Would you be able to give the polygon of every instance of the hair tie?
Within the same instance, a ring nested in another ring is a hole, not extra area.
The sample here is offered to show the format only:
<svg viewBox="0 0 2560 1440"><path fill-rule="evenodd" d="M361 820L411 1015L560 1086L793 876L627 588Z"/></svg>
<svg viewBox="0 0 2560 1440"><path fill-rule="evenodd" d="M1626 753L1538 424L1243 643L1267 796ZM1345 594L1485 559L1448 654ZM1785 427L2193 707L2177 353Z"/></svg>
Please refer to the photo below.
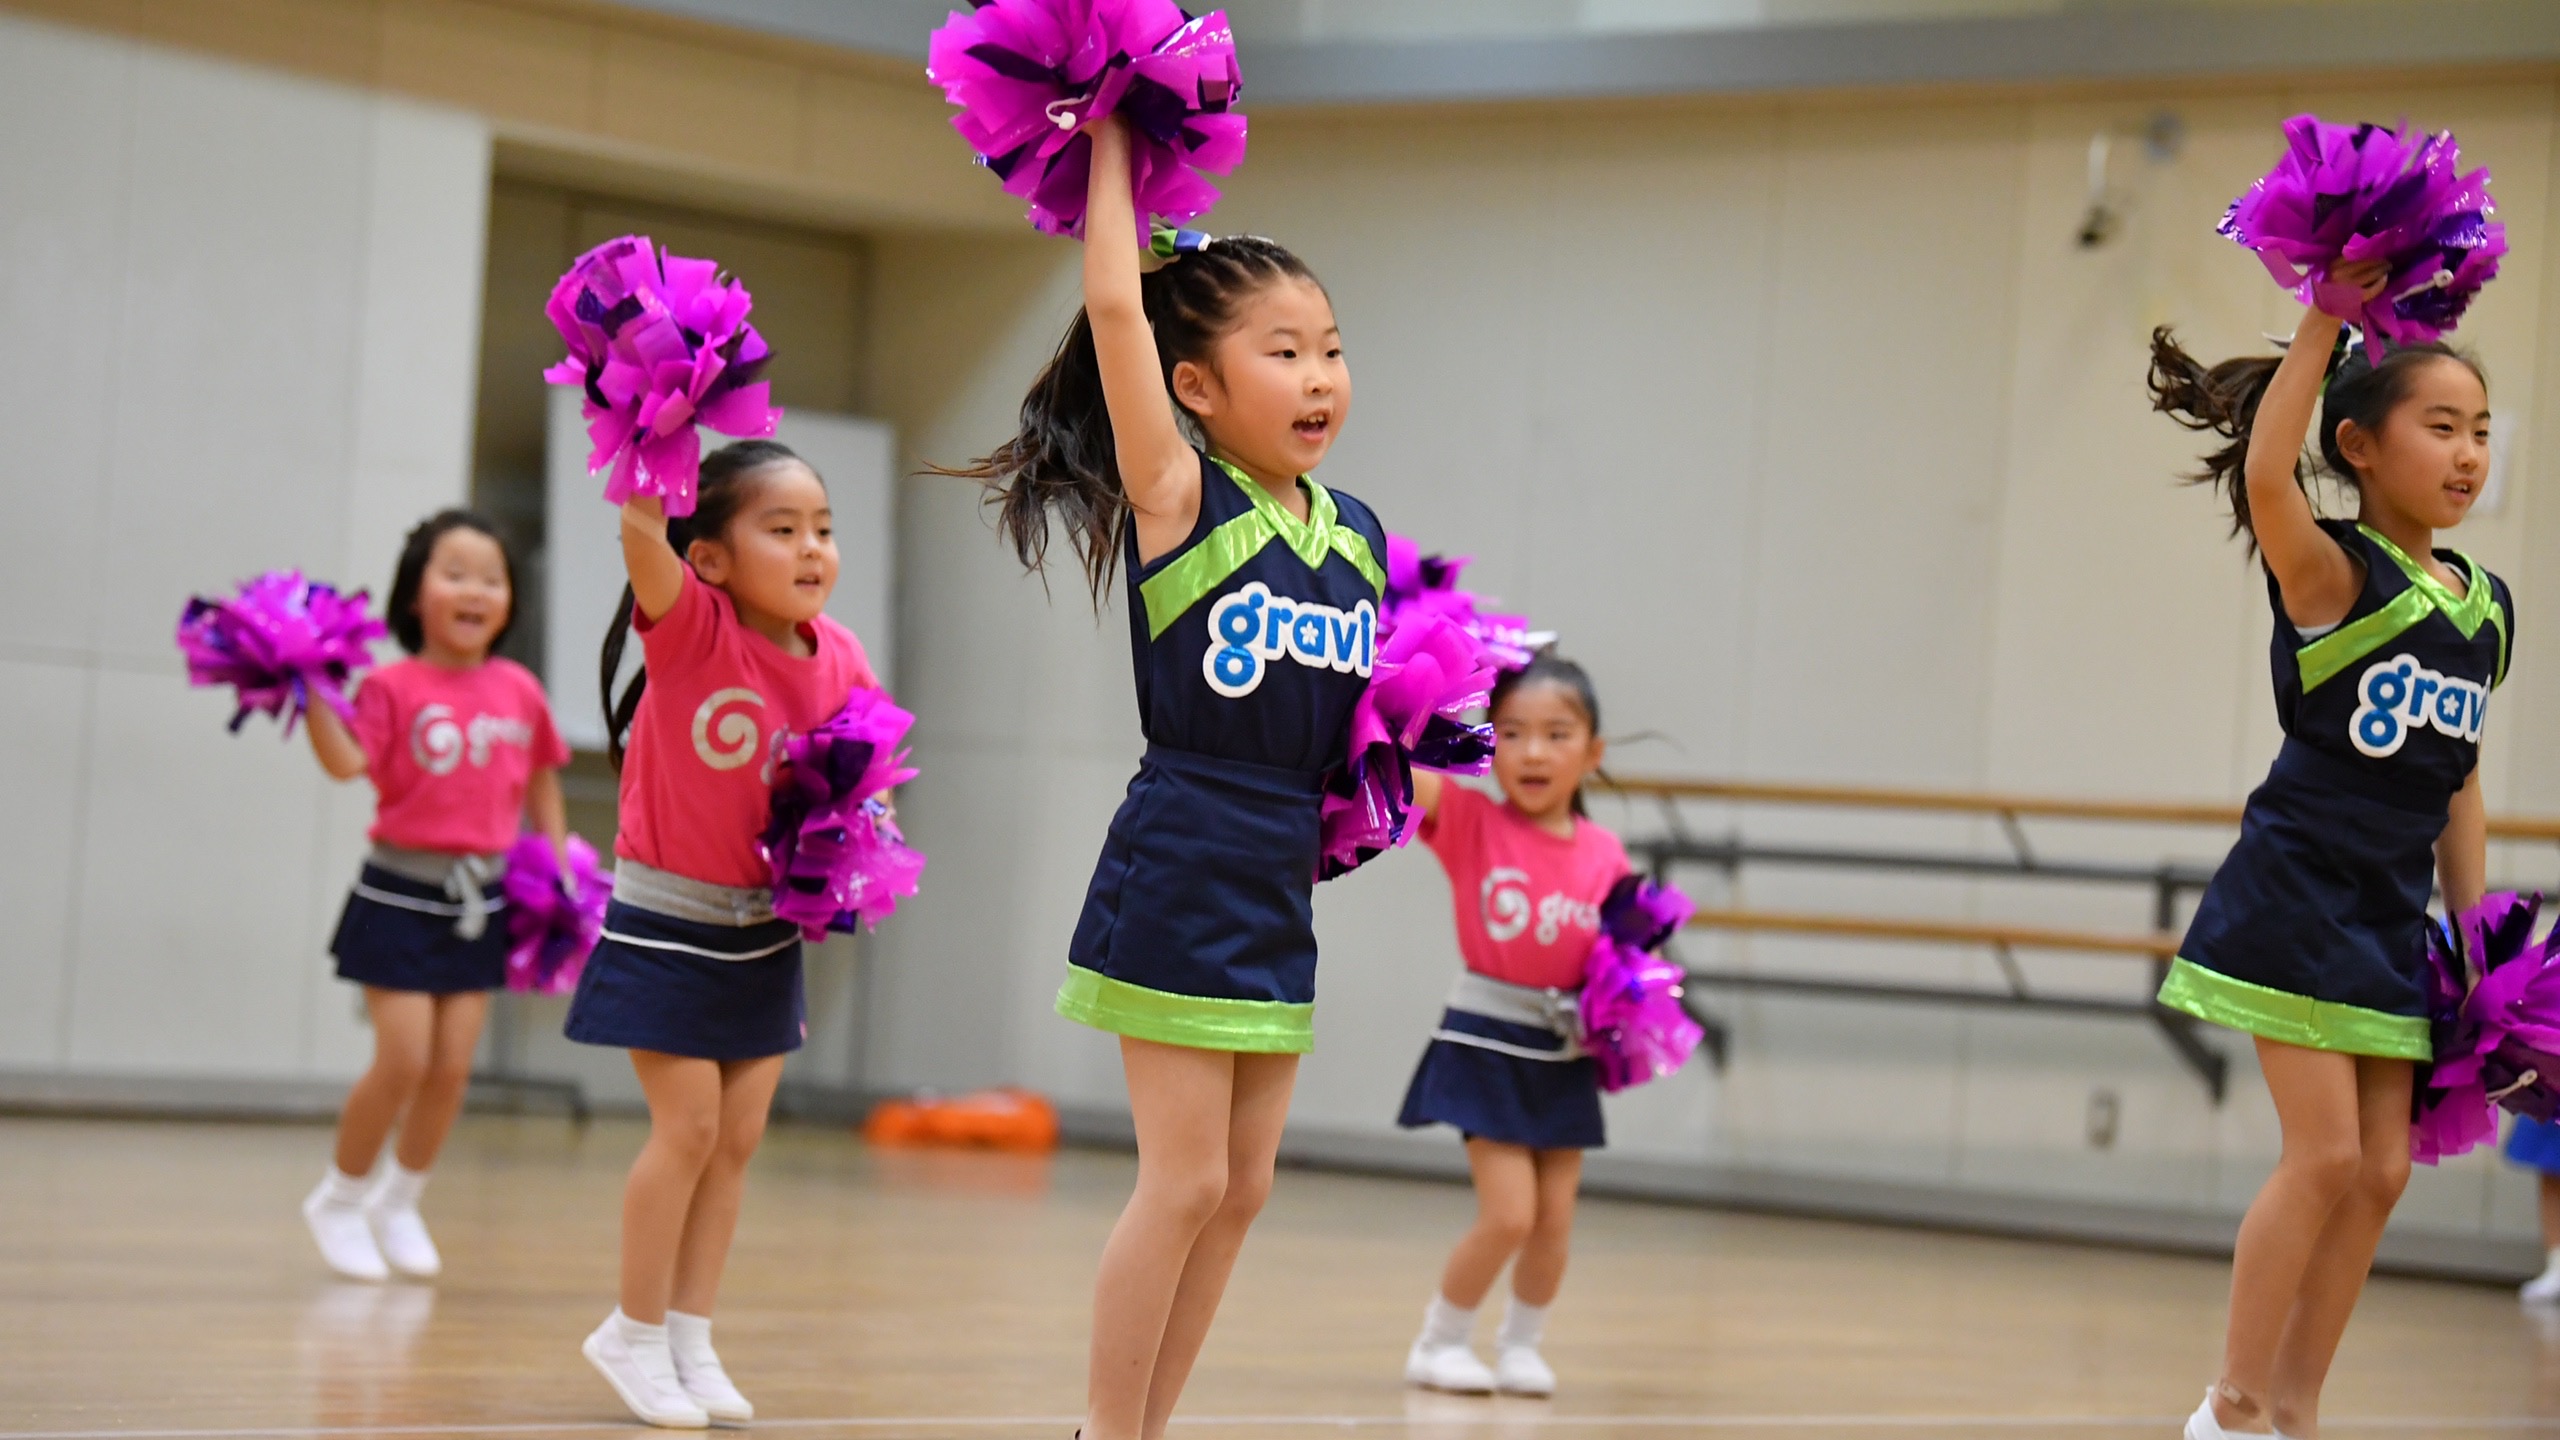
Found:
<svg viewBox="0 0 2560 1440"><path fill-rule="evenodd" d="M1216 242L1214 237L1204 232L1186 229L1179 229L1156 222L1151 229L1149 253L1160 262L1172 262L1186 254L1204 251Z"/></svg>

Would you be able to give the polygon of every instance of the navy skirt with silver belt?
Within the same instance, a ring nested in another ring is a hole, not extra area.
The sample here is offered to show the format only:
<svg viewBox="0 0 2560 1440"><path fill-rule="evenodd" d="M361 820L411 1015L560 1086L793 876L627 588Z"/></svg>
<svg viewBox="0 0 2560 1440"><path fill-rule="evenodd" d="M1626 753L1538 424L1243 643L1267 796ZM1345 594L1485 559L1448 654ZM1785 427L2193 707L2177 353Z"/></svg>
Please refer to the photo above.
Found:
<svg viewBox="0 0 2560 1440"><path fill-rule="evenodd" d="M1405 1129L1450 1124L1467 1137L1540 1149L1595 1149L1605 1145L1605 1128L1596 1063L1557 1028L1482 1014L1451 1004L1423 1055L1404 1099L1397 1123ZM1478 986L1511 990L1515 988L1471 976Z"/></svg>
<svg viewBox="0 0 2560 1440"><path fill-rule="evenodd" d="M338 977L376 989L442 995L499 989L505 982L508 939L503 897L488 896L486 927L476 938L464 939L456 930L465 908L443 886L422 882L367 863L349 895L331 945Z"/></svg>
<svg viewBox="0 0 2560 1440"><path fill-rule="evenodd" d="M793 922L769 918L738 924L671 915L627 900L625 871L638 869L627 859L617 865L617 892L606 913L603 937L587 961L566 1019L565 1034L571 1041L725 1062L765 1058L799 1049L807 1037L801 932Z"/></svg>
<svg viewBox="0 0 2560 1440"><path fill-rule="evenodd" d="M2397 785L2288 739L2264 784L2248 799L2239 840L2221 864L2201 901L2159 997L2166 1006L2267 1039L2314 1049L2422 1061L2433 1054L2423 984L2436 843L2447 820L2448 796Z"/></svg>
<svg viewBox="0 0 2560 1440"><path fill-rule="evenodd" d="M1321 773L1280 769L1152 745L1111 825L1071 944L1069 976L1057 1000L1058 1013L1109 1032L1164 1043L1238 1052L1301 1053L1311 1049L1317 953L1312 921L1312 893L1320 849Z"/></svg>

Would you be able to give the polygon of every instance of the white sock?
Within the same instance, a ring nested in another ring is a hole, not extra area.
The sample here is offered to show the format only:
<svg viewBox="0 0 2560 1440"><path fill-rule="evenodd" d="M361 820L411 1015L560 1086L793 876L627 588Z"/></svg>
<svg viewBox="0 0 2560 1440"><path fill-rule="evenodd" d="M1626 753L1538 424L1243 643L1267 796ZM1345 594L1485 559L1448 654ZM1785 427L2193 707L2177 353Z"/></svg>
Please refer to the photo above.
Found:
<svg viewBox="0 0 2560 1440"><path fill-rule="evenodd" d="M1540 1342L1548 1307L1524 1304L1516 1295L1510 1299L1499 1331L1498 1348L1506 1350L1516 1348L1536 1349Z"/></svg>
<svg viewBox="0 0 2560 1440"><path fill-rule="evenodd" d="M2547 1251L2546 1258L2547 1272L2560 1273L2560 1247L2552 1247Z"/></svg>
<svg viewBox="0 0 2560 1440"><path fill-rule="evenodd" d="M409 1170L394 1158L382 1168L383 1176L366 1202L374 1208L384 1210L415 1210L428 1179L428 1172Z"/></svg>
<svg viewBox="0 0 2560 1440"><path fill-rule="evenodd" d="M691 1361L717 1358L711 1342L712 1319L669 1309L666 1317L665 1330L672 1352Z"/></svg>
<svg viewBox="0 0 2560 1440"><path fill-rule="evenodd" d="M1422 1338L1425 1344L1436 1346L1463 1345L1471 1341L1477 1314L1477 1309L1456 1307L1440 1295L1435 1294L1426 1310Z"/></svg>
<svg viewBox="0 0 2560 1440"><path fill-rule="evenodd" d="M321 1186L321 1204L350 1208L360 1207L365 1201L370 1189L368 1177L348 1175L333 1165L328 1170Z"/></svg>
<svg viewBox="0 0 2560 1440"><path fill-rule="evenodd" d="M664 1323L648 1324L634 1320L617 1307L612 1318L626 1344L638 1347L666 1348L669 1343L669 1327Z"/></svg>

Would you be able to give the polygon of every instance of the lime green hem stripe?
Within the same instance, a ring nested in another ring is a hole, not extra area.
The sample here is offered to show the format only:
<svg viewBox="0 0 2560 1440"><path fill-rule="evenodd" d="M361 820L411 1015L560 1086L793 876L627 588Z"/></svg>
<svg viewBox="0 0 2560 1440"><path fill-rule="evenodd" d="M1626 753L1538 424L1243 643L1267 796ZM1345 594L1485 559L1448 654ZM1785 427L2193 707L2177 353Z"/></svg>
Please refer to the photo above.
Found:
<svg viewBox="0 0 2560 1440"><path fill-rule="evenodd" d="M2432 1058L2431 1028L2427 1020L2314 999L2232 978L2180 957L2174 962L2158 993L2158 1003L2202 1020L2277 1042L2323 1051L2424 1062Z"/></svg>
<svg viewBox="0 0 2560 1440"><path fill-rule="evenodd" d="M1302 1054L1313 1050L1313 1005L1181 995L1138 986L1072 965L1055 1003L1057 1013L1071 1020L1120 1035L1167 1044L1217 1051Z"/></svg>

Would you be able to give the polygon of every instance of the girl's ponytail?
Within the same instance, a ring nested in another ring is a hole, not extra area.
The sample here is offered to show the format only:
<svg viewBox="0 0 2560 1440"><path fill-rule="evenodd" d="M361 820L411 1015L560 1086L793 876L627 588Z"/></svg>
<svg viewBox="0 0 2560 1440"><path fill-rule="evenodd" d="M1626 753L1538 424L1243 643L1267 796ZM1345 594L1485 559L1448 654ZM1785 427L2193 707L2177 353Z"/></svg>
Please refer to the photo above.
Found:
<svg viewBox="0 0 2560 1440"><path fill-rule="evenodd" d="M784 462L806 463L786 446L771 440L743 440L725 445L701 459L694 510L688 515L667 517L665 531L667 543L681 561L689 566L688 549L697 538L717 539L723 535L754 492L746 477L764 466ZM636 616L636 592L627 582L603 642L600 658L599 694L603 699L609 759L618 772L626 751L626 738L649 680L644 663L618 700L613 691Z"/></svg>
<svg viewBox="0 0 2560 1440"><path fill-rule="evenodd" d="M2245 468L2252 427L2260 403L2281 361L2279 356L2240 357L2207 368L2180 345L2167 325L2153 330L2148 385L2154 408L2191 430L2212 431L2227 442L2204 457L2200 468L2184 478L2220 491L2231 508L2233 534L2252 534ZM2303 467L2297 461L2296 480L2301 484Z"/></svg>

